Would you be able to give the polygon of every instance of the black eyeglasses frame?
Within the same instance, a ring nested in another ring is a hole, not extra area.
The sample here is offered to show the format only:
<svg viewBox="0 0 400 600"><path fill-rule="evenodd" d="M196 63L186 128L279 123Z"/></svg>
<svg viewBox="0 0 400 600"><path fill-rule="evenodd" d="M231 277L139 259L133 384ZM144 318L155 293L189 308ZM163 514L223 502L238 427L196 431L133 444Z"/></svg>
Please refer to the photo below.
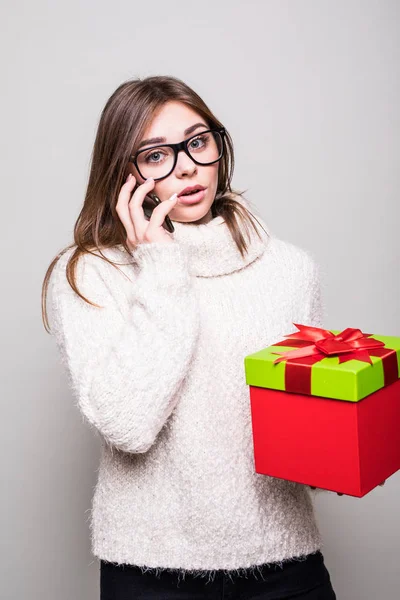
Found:
<svg viewBox="0 0 400 600"><path fill-rule="evenodd" d="M160 144L148 147L138 151L135 156L131 155L129 161L134 164L138 172L143 179L147 179L141 173L137 163L137 157L142 153L156 148L169 147L174 151L174 161L171 170L165 175L154 179L154 181L159 181L169 176L173 171L176 165L179 152L183 150L195 164L202 166L208 166L217 162L223 157L225 150L224 138L226 131L224 127L220 127L218 128L214 128L203 130L181 142L177 143L164 144ZM221 135L222 143L221 155L215 160L209 163L198 162L190 153L188 149L188 145L192 139L209 132L216 132Z"/></svg>

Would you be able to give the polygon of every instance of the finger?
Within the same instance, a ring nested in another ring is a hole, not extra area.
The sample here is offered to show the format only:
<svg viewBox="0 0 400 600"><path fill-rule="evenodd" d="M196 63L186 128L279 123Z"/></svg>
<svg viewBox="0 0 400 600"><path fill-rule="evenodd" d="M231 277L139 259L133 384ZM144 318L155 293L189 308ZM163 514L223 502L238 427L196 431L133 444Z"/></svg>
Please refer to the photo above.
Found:
<svg viewBox="0 0 400 600"><path fill-rule="evenodd" d="M155 183L153 178L149 178L135 190L128 206L133 224L136 236L139 241L143 240L144 235L148 227L149 221L146 219L143 208L143 202L145 197L154 187Z"/></svg>
<svg viewBox="0 0 400 600"><path fill-rule="evenodd" d="M134 176L130 174L121 189L118 199L116 207L116 211L126 231L128 241L135 245L137 242L134 226L130 215L129 206L129 202L131 198L132 191L136 182L136 180Z"/></svg>
<svg viewBox="0 0 400 600"><path fill-rule="evenodd" d="M177 194L175 193L167 200L162 202L153 210L149 224L147 230L146 235L150 234L162 226L166 215L173 209L177 202Z"/></svg>

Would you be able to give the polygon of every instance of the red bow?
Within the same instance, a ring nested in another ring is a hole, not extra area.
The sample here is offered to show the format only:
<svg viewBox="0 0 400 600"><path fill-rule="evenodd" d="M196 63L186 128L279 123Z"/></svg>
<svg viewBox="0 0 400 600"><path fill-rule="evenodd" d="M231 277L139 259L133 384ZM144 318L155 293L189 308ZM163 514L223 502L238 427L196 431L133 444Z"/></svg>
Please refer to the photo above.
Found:
<svg viewBox="0 0 400 600"><path fill-rule="evenodd" d="M385 345L384 343L372 337L372 334L363 333L360 329L351 328L347 328L335 336L331 331L320 328L302 325L293 323L300 331L284 336L284 337L310 343L300 348L284 352L272 352L281 356L273 362L276 363L289 359L293 359L314 356L315 363L329 356L339 356L339 364L354 359L359 360L373 364L368 351Z"/></svg>

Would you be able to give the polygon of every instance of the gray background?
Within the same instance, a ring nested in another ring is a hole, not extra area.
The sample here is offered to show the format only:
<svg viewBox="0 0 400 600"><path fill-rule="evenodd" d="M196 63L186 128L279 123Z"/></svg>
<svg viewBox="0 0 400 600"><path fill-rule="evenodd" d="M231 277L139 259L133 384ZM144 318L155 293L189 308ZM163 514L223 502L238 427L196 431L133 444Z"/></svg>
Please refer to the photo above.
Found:
<svg viewBox="0 0 400 600"><path fill-rule="evenodd" d="M45 270L53 256L72 240L72 228L83 201L90 155L99 116L108 97L122 81L137 76L168 74L182 78L201 95L232 134L236 149L235 186L248 189L247 197L255 203L275 234L312 251L323 269L328 328L359 327L367 332L400 336L398 263L399 175L399 2L393 0L269 1L218 1L84 2L52 3L39 0L33 3L5 0L1 6L2 114L1 156L2 184L3 355L2 360L2 516L1 597L5 599L76 600L98 598L98 563L90 554L88 518L98 462L99 441L86 427L72 402L52 338L43 329L40 314L40 290ZM398 568L400 544L399 498L400 472L361 500L323 492L314 502L324 538L324 555L339 600L372 600L399 596Z"/></svg>

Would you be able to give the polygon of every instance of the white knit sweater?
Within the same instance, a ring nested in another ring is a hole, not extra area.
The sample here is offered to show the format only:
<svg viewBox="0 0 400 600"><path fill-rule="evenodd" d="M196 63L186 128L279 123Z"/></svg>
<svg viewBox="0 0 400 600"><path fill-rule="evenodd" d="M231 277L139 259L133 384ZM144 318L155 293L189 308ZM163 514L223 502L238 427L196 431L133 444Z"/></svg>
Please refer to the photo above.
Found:
<svg viewBox="0 0 400 600"><path fill-rule="evenodd" d="M93 554L101 560L138 565L145 570L171 569L211 576L218 570L233 572L314 552L322 546L309 487L256 473L254 467L249 389L245 382L244 357L282 339L284 335L296 331L293 322L322 326L322 305L319 267L308 251L273 236L259 215L244 201L268 231L268 236L260 229L262 241L254 233L247 256L243 260L221 216L201 225L175 222L175 244L143 243L133 252L137 264L118 247L104 251L106 256L127 264L118 270L96 256L85 256L78 265L78 286L84 295L104 308L91 307L75 294L65 278L65 266L72 249L61 258L52 274L49 290L49 316L62 363L66 366L73 396L86 421L100 434L103 445L90 519Z"/></svg>

